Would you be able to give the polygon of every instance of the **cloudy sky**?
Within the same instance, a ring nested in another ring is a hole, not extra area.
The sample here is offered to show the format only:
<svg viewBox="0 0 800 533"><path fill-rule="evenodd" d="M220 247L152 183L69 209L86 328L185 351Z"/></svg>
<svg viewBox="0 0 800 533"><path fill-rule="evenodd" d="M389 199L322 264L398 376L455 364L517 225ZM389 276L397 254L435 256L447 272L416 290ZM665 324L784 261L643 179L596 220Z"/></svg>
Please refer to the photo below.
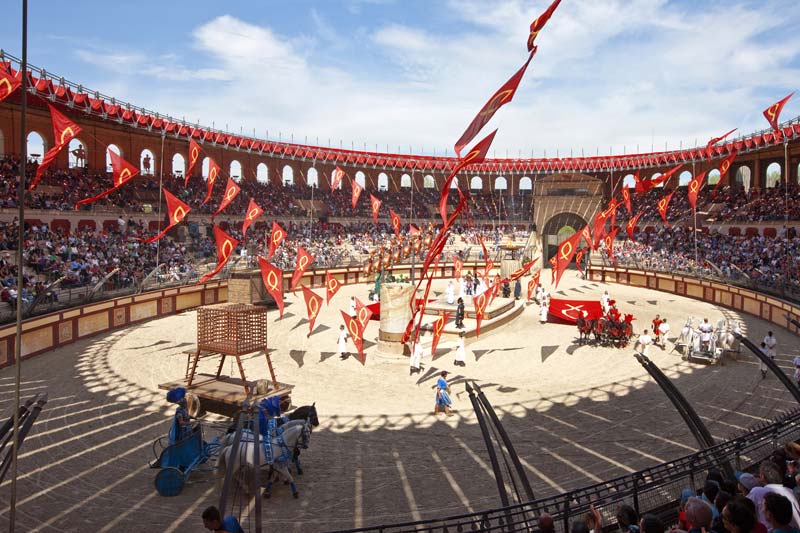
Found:
<svg viewBox="0 0 800 533"><path fill-rule="evenodd" d="M161 113L235 131L314 144L419 153L452 155L454 142L487 99L525 61L528 26L551 0L307 0L126 2L38 0L29 7L29 62L74 82ZM494 143L496 157L557 155L634 152L693 145L736 127L744 134L767 127L761 110L800 86L800 3L795 0L565 0L538 39L539 49L513 101L496 114L492 126L500 128ZM0 48L20 56L20 1L4 2L0 28ZM800 115L799 95L785 107L783 119Z"/></svg>

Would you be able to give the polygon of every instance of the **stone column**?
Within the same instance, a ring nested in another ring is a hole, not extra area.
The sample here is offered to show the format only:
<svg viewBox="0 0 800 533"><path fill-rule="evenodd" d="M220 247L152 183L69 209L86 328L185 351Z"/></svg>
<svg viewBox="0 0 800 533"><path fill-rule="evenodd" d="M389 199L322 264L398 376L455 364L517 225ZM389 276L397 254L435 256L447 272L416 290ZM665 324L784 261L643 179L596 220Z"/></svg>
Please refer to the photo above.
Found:
<svg viewBox="0 0 800 533"><path fill-rule="evenodd" d="M414 285L395 283L383 283L380 290L380 321L378 341L378 351L389 354L408 354L405 345L400 342L403 335L411 318L410 302L414 291Z"/></svg>

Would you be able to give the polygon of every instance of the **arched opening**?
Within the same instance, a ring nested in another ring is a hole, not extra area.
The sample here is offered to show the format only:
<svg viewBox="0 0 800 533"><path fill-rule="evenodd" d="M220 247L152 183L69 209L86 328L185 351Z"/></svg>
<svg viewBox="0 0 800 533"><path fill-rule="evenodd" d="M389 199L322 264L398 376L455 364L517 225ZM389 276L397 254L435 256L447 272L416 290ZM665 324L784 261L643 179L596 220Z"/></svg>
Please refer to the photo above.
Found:
<svg viewBox="0 0 800 533"><path fill-rule="evenodd" d="M120 156L120 157L124 157L121 150L117 145L113 144L109 144L106 151L106 168L107 172L112 172L113 168L110 156L108 152L111 151Z"/></svg>
<svg viewBox="0 0 800 533"><path fill-rule="evenodd" d="M799 184L800 184L800 164L798 164L798 166L796 170L796 178L795 182ZM0 132L0 155L2 155L2 132Z"/></svg>
<svg viewBox="0 0 800 533"><path fill-rule="evenodd" d="M687 170L684 170L679 176L679 186L688 186L689 182L693 179L693 176L691 172Z"/></svg>
<svg viewBox="0 0 800 533"><path fill-rule="evenodd" d="M776 162L773 162L767 167L766 172L766 181L765 188L773 188L781 184L782 176L782 168L780 164Z"/></svg>
<svg viewBox="0 0 800 533"><path fill-rule="evenodd" d="M4 157L5 153L4 148L4 135L2 130L0 130L0 157Z"/></svg>
<svg viewBox="0 0 800 533"><path fill-rule="evenodd" d="M83 141L76 138L73 138L68 145L68 168L85 168L87 164L87 158L86 145Z"/></svg>
<svg viewBox="0 0 800 533"><path fill-rule="evenodd" d="M293 170L291 166L285 165L282 171L282 182L285 187L294 185L294 179Z"/></svg>
<svg viewBox="0 0 800 533"><path fill-rule="evenodd" d="M257 182L263 184L267 184L269 180L268 173L268 166L264 163L258 163L256 170L256 178Z"/></svg>
<svg viewBox="0 0 800 533"><path fill-rule="evenodd" d="M435 181L432 175L425 175L424 178L423 183L423 187L427 189L432 189L436 188Z"/></svg>
<svg viewBox="0 0 800 533"><path fill-rule="evenodd" d="M42 135L35 131L31 131L27 137L27 152L29 161L34 161L41 164L42 157L46 150L46 144Z"/></svg>
<svg viewBox="0 0 800 533"><path fill-rule="evenodd" d="M751 169L747 166L740 166L737 170L735 176L735 181L737 188L743 189L748 194L751 186Z"/></svg>
<svg viewBox="0 0 800 533"><path fill-rule="evenodd" d="M317 188L319 187L318 171L313 167L308 169L306 177L306 182L307 186Z"/></svg>
<svg viewBox="0 0 800 533"><path fill-rule="evenodd" d="M179 153L175 153L172 159L172 172L173 176L180 177L184 177L186 169L186 165L184 156Z"/></svg>
<svg viewBox="0 0 800 533"><path fill-rule="evenodd" d="M710 171L707 176L707 184L710 185L715 185L719 182L720 178L720 173L718 169L713 169L715 170Z"/></svg>
<svg viewBox="0 0 800 533"><path fill-rule="evenodd" d="M140 171L142 175L154 175L154 165L155 167L154 154L148 149L144 149L140 155Z"/></svg>
<svg viewBox="0 0 800 533"><path fill-rule="evenodd" d="M623 179L622 186L628 188L634 188L636 184L636 182L635 178L633 174L627 174Z"/></svg>
<svg viewBox="0 0 800 533"><path fill-rule="evenodd" d="M206 180L208 179L208 175L210 166L210 159L209 157L205 157L202 162L201 167L201 174L203 179Z"/></svg>
<svg viewBox="0 0 800 533"><path fill-rule="evenodd" d="M532 190L532 182L531 178L527 177L522 177L519 183L519 190L522 191L528 191Z"/></svg>
<svg viewBox="0 0 800 533"><path fill-rule="evenodd" d="M229 175L234 182L240 183L242 178L242 168L241 163L236 160L232 160L230 164L229 171Z"/></svg>
<svg viewBox="0 0 800 533"><path fill-rule="evenodd" d="M412 184L411 176L407 174L403 174L401 177L401 188L411 188Z"/></svg>
<svg viewBox="0 0 800 533"><path fill-rule="evenodd" d="M471 178L470 185L470 189L473 190L482 190L483 187L482 178L478 176L473 176L475 177Z"/></svg>
<svg viewBox="0 0 800 533"><path fill-rule="evenodd" d="M546 258L550 258L556 253L558 245L565 240L570 237L577 231L575 228L582 228L586 225L586 221L581 217L573 213L563 212L554 216L546 222L542 231L542 241L546 251Z"/></svg>
<svg viewBox="0 0 800 533"><path fill-rule="evenodd" d="M458 177L454 177L451 183L450 188L453 189L458 189L459 185L458 184Z"/></svg>
<svg viewBox="0 0 800 533"><path fill-rule="evenodd" d="M362 188L366 189L366 177L363 171L357 171L355 174L355 180Z"/></svg>
<svg viewBox="0 0 800 533"><path fill-rule="evenodd" d="M389 177L384 171L378 174L377 187L378 191L389 191Z"/></svg>
<svg viewBox="0 0 800 533"><path fill-rule="evenodd" d="M650 179L654 180L663 175L659 172L654 172L656 173L653 173ZM664 185L664 183L660 183L655 187L663 187Z"/></svg>
<svg viewBox="0 0 800 533"><path fill-rule="evenodd" d="M506 178L502 176L498 176L495 180L494 185L494 189L497 190L507 190L507 182Z"/></svg>

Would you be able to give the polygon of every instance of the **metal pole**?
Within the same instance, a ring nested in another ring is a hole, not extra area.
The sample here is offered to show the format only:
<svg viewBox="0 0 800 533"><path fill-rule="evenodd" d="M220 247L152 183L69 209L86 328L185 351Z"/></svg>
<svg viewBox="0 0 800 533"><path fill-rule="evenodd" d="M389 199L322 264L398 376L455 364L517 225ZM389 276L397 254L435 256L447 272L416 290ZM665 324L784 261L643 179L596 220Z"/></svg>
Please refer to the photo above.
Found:
<svg viewBox="0 0 800 533"><path fill-rule="evenodd" d="M22 316L23 266L24 220L24 210L27 150L26 120L27 108L27 0L22 0L22 29L21 92L22 98L21 107L19 184L17 194L19 227L16 259L17 263L17 291L16 314L15 354L14 420L13 425L12 458L12 471L9 520L9 531L13 533L15 529L16 511L19 440L19 412L17 408L20 403Z"/></svg>
<svg viewBox="0 0 800 533"><path fill-rule="evenodd" d="M414 195L414 172L415 168L412 168L411 181L411 200L410 204L411 212L410 218L413 225L414 217L413 203ZM411 260L410 277L410 281L413 285L414 281L414 277L415 255L414 244L410 242L411 250ZM414 298L417 296L413 296Z"/></svg>
<svg viewBox="0 0 800 533"><path fill-rule="evenodd" d="M502 507L508 507L509 503L504 482L495 451L491 441L487 426L477 399L473 390L469 383L466 381L465 386L477 418L484 441L486 445L495 478Z"/></svg>
<svg viewBox="0 0 800 533"><path fill-rule="evenodd" d="M697 219L696 202L693 211L693 223L694 251L694 255L695 265L699 264L698 263L697 238ZM692 178L695 179L696 177L695 162L693 159L692 164ZM702 189L702 184L700 184L700 189Z"/></svg>
<svg viewBox="0 0 800 533"><path fill-rule="evenodd" d="M784 173L785 195L785 220L788 224L789 218L788 193L788 185L790 173L788 158L788 140L784 135Z"/></svg>

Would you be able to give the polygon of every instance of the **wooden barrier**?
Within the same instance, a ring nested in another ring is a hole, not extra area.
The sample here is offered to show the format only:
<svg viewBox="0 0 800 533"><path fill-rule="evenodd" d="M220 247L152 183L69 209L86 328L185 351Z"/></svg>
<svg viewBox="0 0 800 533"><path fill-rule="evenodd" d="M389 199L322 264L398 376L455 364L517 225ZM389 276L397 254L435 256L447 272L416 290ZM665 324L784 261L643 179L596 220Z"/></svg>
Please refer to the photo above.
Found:
<svg viewBox="0 0 800 533"><path fill-rule="evenodd" d="M588 278L593 281L615 283L642 287L700 300L754 316L786 329L795 334L800 334L800 330L787 319L787 315L796 318L800 316L800 306L788 302L750 289L729 285L715 281L696 278L690 276L623 268L615 268L591 266L588 270Z"/></svg>

